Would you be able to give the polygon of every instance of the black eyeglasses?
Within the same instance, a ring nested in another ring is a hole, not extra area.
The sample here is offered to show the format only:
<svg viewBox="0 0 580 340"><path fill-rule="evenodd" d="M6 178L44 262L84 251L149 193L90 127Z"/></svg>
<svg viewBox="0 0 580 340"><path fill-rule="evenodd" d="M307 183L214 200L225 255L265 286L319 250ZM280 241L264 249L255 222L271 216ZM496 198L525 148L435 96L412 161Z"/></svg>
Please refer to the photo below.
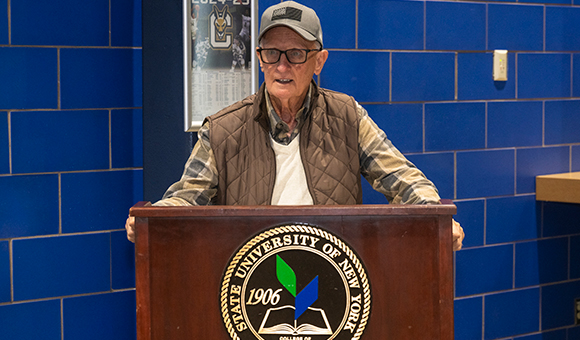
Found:
<svg viewBox="0 0 580 340"><path fill-rule="evenodd" d="M278 49L270 48L263 49L259 47L258 52L262 61L266 64L273 64L277 63L280 59L282 54L285 54L287 59L289 63L294 64L301 64L307 62L308 53L315 51L322 51L322 48L318 49L291 49L283 51Z"/></svg>

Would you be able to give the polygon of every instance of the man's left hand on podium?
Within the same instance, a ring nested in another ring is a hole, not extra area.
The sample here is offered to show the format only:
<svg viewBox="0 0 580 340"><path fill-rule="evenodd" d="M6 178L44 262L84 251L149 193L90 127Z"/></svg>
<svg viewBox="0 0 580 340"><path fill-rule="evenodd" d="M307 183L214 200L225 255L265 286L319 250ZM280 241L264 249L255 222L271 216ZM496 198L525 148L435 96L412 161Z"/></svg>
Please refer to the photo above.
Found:
<svg viewBox="0 0 580 340"><path fill-rule="evenodd" d="M453 223L452 229L453 239L453 249L454 251L459 250L462 248L462 242L465 236L463 229L459 223L452 219Z"/></svg>

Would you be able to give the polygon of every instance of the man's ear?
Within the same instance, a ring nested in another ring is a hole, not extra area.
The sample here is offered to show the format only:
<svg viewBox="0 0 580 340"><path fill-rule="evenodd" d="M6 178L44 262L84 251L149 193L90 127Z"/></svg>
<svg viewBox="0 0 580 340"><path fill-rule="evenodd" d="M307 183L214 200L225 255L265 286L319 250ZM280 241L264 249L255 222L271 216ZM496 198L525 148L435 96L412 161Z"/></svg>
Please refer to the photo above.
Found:
<svg viewBox="0 0 580 340"><path fill-rule="evenodd" d="M323 50L319 52L318 52L316 56L316 65L314 73L318 76L321 72L325 63L328 58L328 56L329 52L327 50Z"/></svg>
<svg viewBox="0 0 580 340"><path fill-rule="evenodd" d="M260 55L258 51L258 49L261 47L256 47L256 57L260 64L260 68L262 71L263 73L263 68L262 61L260 57Z"/></svg>

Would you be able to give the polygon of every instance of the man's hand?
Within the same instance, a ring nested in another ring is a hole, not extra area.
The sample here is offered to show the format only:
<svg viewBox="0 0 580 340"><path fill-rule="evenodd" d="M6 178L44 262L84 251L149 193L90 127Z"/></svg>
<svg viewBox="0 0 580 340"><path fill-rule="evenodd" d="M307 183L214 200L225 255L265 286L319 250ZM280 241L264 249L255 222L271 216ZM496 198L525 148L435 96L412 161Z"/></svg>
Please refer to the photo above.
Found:
<svg viewBox="0 0 580 340"><path fill-rule="evenodd" d="M465 236L465 234L462 227L461 227L459 223L454 220L452 220L453 224L452 228L453 240L453 250L456 251L461 249L462 247L462 242Z"/></svg>
<svg viewBox="0 0 580 340"><path fill-rule="evenodd" d="M127 236L128 240L134 243L135 241L135 217L131 216L129 216L126 221L125 227L127 232Z"/></svg>

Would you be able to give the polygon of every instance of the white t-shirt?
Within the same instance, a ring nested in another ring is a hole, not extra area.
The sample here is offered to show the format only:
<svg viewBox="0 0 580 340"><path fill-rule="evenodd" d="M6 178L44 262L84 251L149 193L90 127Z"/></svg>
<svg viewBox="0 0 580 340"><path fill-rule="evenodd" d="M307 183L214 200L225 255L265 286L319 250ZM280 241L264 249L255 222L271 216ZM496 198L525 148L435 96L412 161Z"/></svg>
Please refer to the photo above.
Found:
<svg viewBox="0 0 580 340"><path fill-rule="evenodd" d="M289 145L283 145L276 142L270 137L272 147L275 153L276 161L276 179L273 192L271 205L313 205L313 200L308 188L304 167L301 160L299 145L299 135L293 139Z"/></svg>

